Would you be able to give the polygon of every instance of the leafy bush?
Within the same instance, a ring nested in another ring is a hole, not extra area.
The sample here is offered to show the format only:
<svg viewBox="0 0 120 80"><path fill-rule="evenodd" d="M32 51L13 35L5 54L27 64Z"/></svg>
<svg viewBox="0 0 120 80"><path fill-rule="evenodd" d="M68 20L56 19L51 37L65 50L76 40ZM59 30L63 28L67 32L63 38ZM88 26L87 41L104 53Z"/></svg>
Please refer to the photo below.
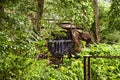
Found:
<svg viewBox="0 0 120 80"><path fill-rule="evenodd" d="M103 34L103 38L102 42L103 42L107 43L112 44L120 42L120 32L118 31L114 31L114 32L104 35Z"/></svg>
<svg viewBox="0 0 120 80"><path fill-rule="evenodd" d="M39 80L83 80L83 60L83 56L86 55L92 55L101 56L106 55L106 56L110 55L115 56L120 56L120 47L118 42L118 45L114 44L115 45L101 44L92 44L89 48L85 48L85 46L82 51L79 55L82 57L78 59L72 59L74 58L68 59L65 55L63 65L62 64L60 68L55 69L51 66L47 66L45 65L49 62L48 61L47 59L43 60L36 60L35 58L31 58L28 56L16 55L12 53L7 53L10 54L3 58L2 56L0 59L0 64L1 62L0 69L0 79L17 80L15 79L22 80L26 79ZM120 66L119 59L91 59L91 62L92 80L119 80L120 78L119 73L120 75Z"/></svg>
<svg viewBox="0 0 120 80"><path fill-rule="evenodd" d="M75 60L77 59L70 58L72 59L66 59L68 58L64 57L64 61L62 66L59 68L55 69L51 66L46 66L48 60L36 60L35 57L38 53L47 53L46 44L45 38L48 38L52 31L56 30L59 34L61 29L54 23L53 24L49 24L49 22L40 22L43 24L44 28L41 32L42 35L38 36L34 33L33 29L34 25L32 24L32 20L29 20L34 18L34 15L32 16L28 16L35 13L36 7L32 4L34 3L36 4L37 2L33 0L29 1L30 0L22 0L21 3L13 4L12 5L13 0L10 0L10 2L8 6L8 1L5 0L5 2L6 3L0 4L4 6L4 11L0 16L1 16L0 21L0 69L0 80L83 80L83 56L86 55L97 55L95 56L102 55L113 55L120 56L120 46L116 44L112 45L104 44L94 44L87 48L84 47L82 52L79 54L82 58ZM70 0L67 4L67 5L63 5L65 10L61 9L62 4L53 9L53 8L56 3L56 2L52 4L53 7L50 7L46 6L47 8L45 9L49 10L54 13L52 14L57 14L61 16L62 20L68 18L73 21L78 25L80 25L80 24L85 26L86 30L90 28L91 26L87 27L87 25L91 25L93 22L93 14L88 14L92 12L92 4L87 2L80 2L75 1L73 4ZM93 59L91 60L92 68L91 66L92 74L92 80L119 80L120 78L120 64L118 59L114 60L98 59ZM108 23L103 23L108 20L106 17L106 20L102 19L102 22L103 30ZM79 8L83 14L77 14L77 18L74 14L79 13L78 10ZM84 17L84 10L88 15L88 19L85 15ZM74 9L69 9L72 7L68 5L70 4L71 4L71 2ZM71 14L68 13L71 13L75 16L71 17L70 18ZM37 40L41 37L45 37L39 40ZM114 40L116 41L117 39L119 43L119 38L118 38ZM110 39L110 40L113 39L113 35ZM54 9L58 9L55 12ZM104 11L103 14L106 12L108 11ZM66 4L66 1L64 1L65 3L63 4ZM117 38L118 36L120 34L117 34ZM51 18L50 13L49 17ZM81 5L80 7L79 2ZM75 5L74 4L77 4L77 6ZM109 40L109 37L107 39ZM62 14L64 13L65 15Z"/></svg>
<svg viewBox="0 0 120 80"><path fill-rule="evenodd" d="M55 70L52 66L46 67L44 68L40 75L40 80L83 80L83 56L86 55L91 55L102 56L104 55L109 56L107 55L116 56L120 56L120 48L119 44L117 45L100 44L98 45L99 44L94 44L92 45L88 48L84 48L82 52L79 54L81 57L80 59L76 59L70 58L72 59L66 59L68 58L64 57L64 61L62 66L60 68L56 69ZM92 76L92 80L119 80L120 78L119 73L120 75L120 66L119 59L91 59L91 66Z"/></svg>
<svg viewBox="0 0 120 80"><path fill-rule="evenodd" d="M119 68L120 66L119 59L108 59L103 58L99 59L91 59L91 66L92 76L92 80L119 80L120 78L119 76L120 72L120 68ZM118 42L118 45L114 44L115 45L101 44L98 45L96 44L90 46L92 47L84 49L83 54L85 53L85 54L89 53L89 55L102 56L120 56L120 47Z"/></svg>
<svg viewBox="0 0 120 80"><path fill-rule="evenodd" d="M10 5L4 4L5 5L4 12L4 16L3 14L1 19L0 17L0 51L0 80L18 80L31 79L35 78L38 73L39 75L39 71L35 71L37 70L35 69L39 70L39 61L38 63L35 59L35 55L40 52L39 51L36 47L35 41L36 42L37 42L34 35L36 34L33 31L32 26L29 20L28 19L27 15L24 14L24 10L22 10L23 12L16 11L20 9L22 3L18 3L16 7L16 5L12 5L12 2Z"/></svg>

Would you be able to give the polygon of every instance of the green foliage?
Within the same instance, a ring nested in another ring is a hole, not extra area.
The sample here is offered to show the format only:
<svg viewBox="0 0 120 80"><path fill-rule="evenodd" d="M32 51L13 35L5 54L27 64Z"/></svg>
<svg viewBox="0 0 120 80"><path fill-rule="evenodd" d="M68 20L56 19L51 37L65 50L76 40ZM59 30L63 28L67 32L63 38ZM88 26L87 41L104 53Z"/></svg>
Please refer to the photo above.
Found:
<svg viewBox="0 0 120 80"><path fill-rule="evenodd" d="M102 39L103 37L102 41L106 43L112 44L120 42L120 32L118 31L113 31L115 32L111 33L104 35L103 35Z"/></svg>
<svg viewBox="0 0 120 80"><path fill-rule="evenodd" d="M118 30L119 32L120 28L119 25L120 27L120 13L119 15L120 11L120 1L118 0L112 0L111 5L111 9L109 13L110 13L110 20L108 29L113 32L113 31Z"/></svg>
<svg viewBox="0 0 120 80"><path fill-rule="evenodd" d="M120 67L119 59L91 59L91 63L92 67L91 66L92 72L92 80L119 80L120 78L119 76L120 70L119 66ZM115 45L102 44L96 45L97 44L93 45L90 45L92 46L88 49L83 50L86 52L84 53L90 53L90 55L103 56L120 56L120 48L119 44L117 45L113 44Z"/></svg>
<svg viewBox="0 0 120 80"><path fill-rule="evenodd" d="M0 67L0 79L3 80L31 80L29 79L35 80L33 79L39 80L39 75L41 71L42 71L45 66L45 64L42 64L47 62L45 60L40 62L41 61L36 61L36 59L28 57L18 56L11 53L8 53L10 54L5 57L6 58L1 57L0 60L0 64L1 62Z"/></svg>
<svg viewBox="0 0 120 80"><path fill-rule="evenodd" d="M64 63L60 68L54 69L52 66L44 67L44 69L42 69L39 75L40 75L39 78L39 80L74 80L83 79L83 65L82 61L77 60L73 59L69 60L65 58Z"/></svg>
<svg viewBox="0 0 120 80"><path fill-rule="evenodd" d="M98 44L94 44L92 45L88 48L84 48L83 50L83 54L85 54L89 53L90 55L94 55L99 56L104 55L108 56L106 55L119 56L120 55L120 51L119 47L120 49L119 43L111 45L103 43L99 44L98 46Z"/></svg>
<svg viewBox="0 0 120 80"><path fill-rule="evenodd" d="M66 59L68 58L64 57L64 61L63 65L59 68L57 69L53 69L52 66L51 66L44 68L40 75L40 80L42 79L43 80L47 80L45 79L50 80L83 80L83 56L85 55L89 55L104 56L104 55L107 56L120 56L120 48L119 44L117 45L100 44L99 45L95 44L92 45L88 48L84 48L82 52L79 54L81 57L80 59L76 59L70 58L72 59ZM120 66L119 59L91 59L91 66L92 76L92 80L119 80L120 78L119 73L120 75L120 68L119 68Z"/></svg>
<svg viewBox="0 0 120 80"><path fill-rule="evenodd" d="M87 1L81 0L82 1L72 0L59 0L55 1L51 0L46 0L45 4L44 13L44 18L50 18L55 19L55 20L59 18L59 20L52 23L51 23L46 20L41 20L42 25L41 34L40 36L39 36L35 34L33 28L37 25L33 24L35 16L36 7L37 1L35 0L2 0L3 2L0 1L0 7L4 5L4 10L0 15L0 68L0 80L83 80L83 56L86 55L115 55L120 56L120 46L115 44L114 45L102 44L96 45L98 44L94 44L87 48L84 47L82 52L79 55L82 57L79 59L67 59L65 56L63 65L59 68L55 69L51 66L45 66L48 62L48 60L37 60L36 61L35 56L40 53L48 53L48 49L46 47L46 39L53 39L53 37L49 36L54 32L56 33L54 34L64 35L64 33L61 33L61 28L55 23L59 23L64 20L69 20L79 26L84 26L85 29L88 30L93 22L93 14L92 3ZM119 80L120 78L120 64L118 59L115 60L95 59L91 61L92 67L92 76L93 80ZM109 9L107 8L103 11L104 6L100 7L101 18L101 22L102 30L104 30L108 24L108 22L106 22L108 19L105 13L107 13ZM119 14L116 10L120 11L119 10L119 4L113 1L113 3L111 7L111 15L109 16L115 16L110 18L112 18L117 17L113 14ZM115 41L120 39L118 39L119 31L118 33L114 32L117 34L113 35L111 33L109 38L109 35L107 38L110 42L110 40L114 40ZM117 26L116 22L120 19L110 19L115 21L116 26ZM112 6L114 3L117 7ZM116 30L120 28L116 27ZM117 18L119 17L118 15ZM114 39L112 38L115 37ZM83 44L84 46L84 41Z"/></svg>
<svg viewBox="0 0 120 80"><path fill-rule="evenodd" d="M89 30L89 27L90 29L92 22L93 24L93 13L92 2L88 1L83 1L85 0L80 1L72 0L66 1L68 0L61 0L53 1L55 0L51 1L47 0L45 2L45 15L47 18L51 18L57 20L55 19L62 21L67 21L75 23L78 27L81 27L85 29L85 30ZM54 7L55 6L57 7ZM48 13L49 12L51 13Z"/></svg>
<svg viewBox="0 0 120 80"><path fill-rule="evenodd" d="M109 23L109 15L110 7L110 3L108 3L104 1L100 1L99 4L99 11L100 13L99 14L100 18L99 16L100 22L100 31L103 32L105 31Z"/></svg>
<svg viewBox="0 0 120 80"><path fill-rule="evenodd" d="M119 17L115 17L116 16L116 14L118 15L120 10L117 9L118 12L114 12L116 10L115 8L117 8L119 6L119 4L115 4L115 3L117 3L116 1L115 2L113 1L113 2L111 2L111 5L110 2L106 2L103 0L99 2L99 10L100 10L100 33L102 33L100 34L101 42L105 42L105 43L113 44L113 43L116 43L119 42L120 36L119 35L120 35L120 33L119 33L119 29L117 28L119 25L117 25L119 23L119 20L118 21L114 21L113 19L118 19ZM116 22L118 23L116 24ZM115 25L117 25L116 27ZM114 5L113 4L114 4ZM114 9L115 9L115 10ZM115 25L114 24L115 24Z"/></svg>
<svg viewBox="0 0 120 80"><path fill-rule="evenodd" d="M21 5L25 2L17 3L17 5L13 4L8 2L8 4L4 4L4 14L0 19L0 51L1 49L0 54L0 80L21 80L28 79L28 80L36 77L37 73L35 66L39 64L38 61L36 64L35 55L40 51L36 48L35 39L35 35L32 28L33 28L29 19L27 15L25 15L26 13L27 12L23 9L25 5ZM31 9L27 9L28 11ZM21 8L22 6L22 10ZM22 11L19 11L20 10ZM38 68L39 70L39 67Z"/></svg>

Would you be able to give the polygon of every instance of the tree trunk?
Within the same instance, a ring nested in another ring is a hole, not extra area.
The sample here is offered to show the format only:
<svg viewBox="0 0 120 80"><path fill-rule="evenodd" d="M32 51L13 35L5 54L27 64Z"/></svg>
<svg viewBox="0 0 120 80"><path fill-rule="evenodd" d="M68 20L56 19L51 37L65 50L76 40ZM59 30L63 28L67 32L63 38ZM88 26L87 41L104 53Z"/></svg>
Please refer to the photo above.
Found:
<svg viewBox="0 0 120 80"><path fill-rule="evenodd" d="M2 23L2 19L4 16L4 6L2 5L0 5L0 24ZM2 27L0 26L0 31L2 31Z"/></svg>
<svg viewBox="0 0 120 80"><path fill-rule="evenodd" d="M38 0L38 2L37 15L36 26L34 28L35 34L36 32L39 36L40 35L41 25L42 27L41 21L43 12L44 4L44 0Z"/></svg>
<svg viewBox="0 0 120 80"><path fill-rule="evenodd" d="M41 20L42 18L43 11L44 5L44 0L38 0L38 20Z"/></svg>
<svg viewBox="0 0 120 80"><path fill-rule="evenodd" d="M4 13L4 9L3 5L0 5L0 21L1 23L1 18L2 18L4 14L2 13Z"/></svg>
<svg viewBox="0 0 120 80"><path fill-rule="evenodd" d="M99 14L98 1L97 0L93 0L94 8L95 21L96 34L96 43L99 43L100 39L99 34Z"/></svg>

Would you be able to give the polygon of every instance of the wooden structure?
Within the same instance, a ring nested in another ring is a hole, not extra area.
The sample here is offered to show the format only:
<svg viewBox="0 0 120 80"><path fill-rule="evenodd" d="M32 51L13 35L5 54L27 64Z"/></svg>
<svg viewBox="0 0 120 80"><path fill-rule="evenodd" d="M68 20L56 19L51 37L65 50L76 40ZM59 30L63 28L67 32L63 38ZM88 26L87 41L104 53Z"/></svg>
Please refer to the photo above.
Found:
<svg viewBox="0 0 120 80"><path fill-rule="evenodd" d="M72 53L74 55L77 55L74 53L79 52L77 53L81 52L81 48L82 48L81 44L81 40L85 41L86 42L86 46L89 46L89 44L91 40L91 38L88 32L82 32L82 30L76 28L76 25L75 25L71 23L62 23L61 22L60 27L67 30L66 35L67 35L65 39L65 36L64 38L57 36L57 38L53 40L48 41L48 45L49 51L55 56L59 56L57 55L62 56L63 56L63 54L71 53L70 54L72 57Z"/></svg>
<svg viewBox="0 0 120 80"><path fill-rule="evenodd" d="M49 50L53 55L54 56L58 57L62 57L63 55L68 54L70 50L73 46L73 44L72 40L51 40L48 42L49 46L48 44Z"/></svg>
<svg viewBox="0 0 120 80"><path fill-rule="evenodd" d="M67 30L67 34L66 32L67 36L66 37L68 38L64 38L52 40L48 41L48 48L52 55L57 57L61 57L66 54L68 54L71 48L73 48L74 45L72 40L71 29L77 28L76 27L76 26L70 23L61 23L59 26L62 28Z"/></svg>
<svg viewBox="0 0 120 80"><path fill-rule="evenodd" d="M89 56L84 56L84 80L92 80L91 77L91 60L92 58L96 59L100 58L109 59L120 59L120 56L97 56L87 55Z"/></svg>

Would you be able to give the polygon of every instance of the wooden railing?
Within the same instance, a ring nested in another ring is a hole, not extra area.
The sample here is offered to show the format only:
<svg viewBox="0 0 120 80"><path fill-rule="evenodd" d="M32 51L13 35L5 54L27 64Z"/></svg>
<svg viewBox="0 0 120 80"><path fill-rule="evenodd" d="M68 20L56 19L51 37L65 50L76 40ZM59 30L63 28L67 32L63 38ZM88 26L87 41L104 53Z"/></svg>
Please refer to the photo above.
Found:
<svg viewBox="0 0 120 80"><path fill-rule="evenodd" d="M91 63L90 59L92 58L96 59L99 58L112 59L120 59L120 56L95 56L87 55L89 56L84 56L84 80L91 80Z"/></svg>

